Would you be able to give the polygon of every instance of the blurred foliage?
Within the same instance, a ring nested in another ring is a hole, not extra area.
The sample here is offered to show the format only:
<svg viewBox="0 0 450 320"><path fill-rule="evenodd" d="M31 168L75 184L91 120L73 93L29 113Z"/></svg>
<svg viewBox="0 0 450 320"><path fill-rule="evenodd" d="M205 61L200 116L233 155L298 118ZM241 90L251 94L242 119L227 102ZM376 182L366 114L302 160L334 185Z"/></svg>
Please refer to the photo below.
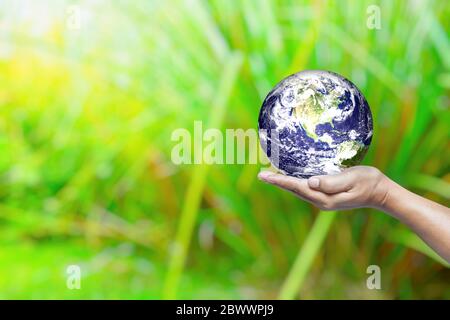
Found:
<svg viewBox="0 0 450 320"><path fill-rule="evenodd" d="M333 70L352 80L366 96L374 116L374 138L364 163L376 166L398 182L424 196L448 206L450 197L449 124L450 53L448 36L450 7L447 1L307 1L256 0L240 1L48 1L2 0L0 10L0 298L159 298L175 296L182 298L276 298L285 279L316 218L318 210L289 194L257 182L258 165L174 166L170 159L172 130L180 127L192 130L195 119L222 128L256 128L259 109L265 94L283 77L303 69ZM450 298L450 270L418 238L392 218L369 209L337 213L321 248L312 256L298 298ZM81 291L66 289L66 266L80 264L83 274ZM366 289L366 268L375 263L382 269L382 291ZM381 8L381 30L367 29L367 7L373 3ZM82 11L80 29L70 26L73 5ZM173 239L177 238L185 255L179 255Z"/></svg>

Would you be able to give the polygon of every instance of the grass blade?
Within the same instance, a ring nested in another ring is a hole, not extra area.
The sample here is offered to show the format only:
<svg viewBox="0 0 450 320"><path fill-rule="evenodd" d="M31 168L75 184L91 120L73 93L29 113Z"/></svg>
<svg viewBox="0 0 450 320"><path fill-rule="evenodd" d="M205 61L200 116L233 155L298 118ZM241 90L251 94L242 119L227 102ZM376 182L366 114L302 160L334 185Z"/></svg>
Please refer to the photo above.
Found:
<svg viewBox="0 0 450 320"><path fill-rule="evenodd" d="M196 220L209 166L201 164L195 167L192 177L185 196L181 214L180 221L175 240L170 257L168 270L163 289L163 298L168 299L172 299L176 298L179 280L183 270ZM224 117L226 106L239 72L243 60L241 54L237 53L233 53L226 64L219 88L213 106L209 124L209 128L216 128L220 127Z"/></svg>
<svg viewBox="0 0 450 320"><path fill-rule="evenodd" d="M294 299L300 290L307 274L314 260L317 255L322 244L336 215L336 211L326 212L321 211L318 216L299 253L288 275L283 284L279 294L279 299L287 300L290 299Z"/></svg>

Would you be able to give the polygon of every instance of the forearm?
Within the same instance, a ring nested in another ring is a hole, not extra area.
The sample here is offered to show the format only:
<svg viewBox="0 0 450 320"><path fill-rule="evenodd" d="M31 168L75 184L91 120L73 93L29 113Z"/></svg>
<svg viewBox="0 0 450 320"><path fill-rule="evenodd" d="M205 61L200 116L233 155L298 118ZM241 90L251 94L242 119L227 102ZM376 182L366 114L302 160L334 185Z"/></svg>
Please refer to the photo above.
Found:
<svg viewBox="0 0 450 320"><path fill-rule="evenodd" d="M448 262L450 262L450 209L446 207L417 195L407 190L386 177L383 188L387 190L378 208L396 218L409 227L432 248Z"/></svg>

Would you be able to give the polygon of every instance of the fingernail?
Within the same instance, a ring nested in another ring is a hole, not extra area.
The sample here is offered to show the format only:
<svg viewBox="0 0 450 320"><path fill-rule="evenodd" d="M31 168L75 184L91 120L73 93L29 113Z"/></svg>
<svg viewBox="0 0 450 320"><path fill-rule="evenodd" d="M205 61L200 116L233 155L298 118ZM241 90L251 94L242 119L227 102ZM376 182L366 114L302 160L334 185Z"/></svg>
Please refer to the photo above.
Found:
<svg viewBox="0 0 450 320"><path fill-rule="evenodd" d="M269 177L273 175L273 173L269 171L263 171L258 174L258 178L261 180L267 181Z"/></svg>
<svg viewBox="0 0 450 320"><path fill-rule="evenodd" d="M320 180L319 179L315 177L312 177L308 179L308 185L312 188L318 188L320 184Z"/></svg>

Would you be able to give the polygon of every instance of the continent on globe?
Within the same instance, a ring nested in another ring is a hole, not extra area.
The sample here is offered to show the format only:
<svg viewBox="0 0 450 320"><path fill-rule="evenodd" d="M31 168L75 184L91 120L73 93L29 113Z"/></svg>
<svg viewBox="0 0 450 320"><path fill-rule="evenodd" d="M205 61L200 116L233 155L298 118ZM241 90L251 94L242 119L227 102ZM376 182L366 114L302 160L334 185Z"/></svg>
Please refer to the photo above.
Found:
<svg viewBox="0 0 450 320"><path fill-rule="evenodd" d="M306 178L315 175L331 174L340 172L347 167L359 164L362 160L371 142L373 131L372 115L368 103L357 87L347 79L333 72L316 70L298 72L282 80L266 97L261 108L258 121L258 128L261 145L273 165L286 174L293 176Z"/></svg>

